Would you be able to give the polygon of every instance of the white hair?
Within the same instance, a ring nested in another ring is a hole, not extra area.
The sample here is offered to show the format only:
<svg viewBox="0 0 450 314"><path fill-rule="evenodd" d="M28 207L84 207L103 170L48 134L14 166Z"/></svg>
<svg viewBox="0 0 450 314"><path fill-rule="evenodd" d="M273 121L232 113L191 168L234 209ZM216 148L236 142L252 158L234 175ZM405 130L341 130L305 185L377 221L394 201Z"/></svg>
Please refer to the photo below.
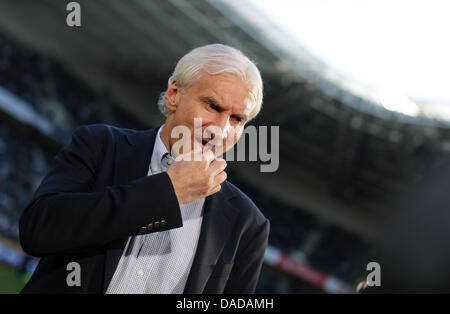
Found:
<svg viewBox="0 0 450 314"><path fill-rule="evenodd" d="M194 83L200 78L202 73L205 72L210 75L216 75L224 73L235 75L251 88L249 97L250 107L249 120L253 119L261 109L263 97L263 82L259 71L255 64L239 50L223 44L211 44L200 47L194 49L182 57L178 62L173 72L168 81L168 86L175 80L180 86L182 94ZM165 100L165 91L160 96L158 102L159 109L166 117L170 111L166 108Z"/></svg>

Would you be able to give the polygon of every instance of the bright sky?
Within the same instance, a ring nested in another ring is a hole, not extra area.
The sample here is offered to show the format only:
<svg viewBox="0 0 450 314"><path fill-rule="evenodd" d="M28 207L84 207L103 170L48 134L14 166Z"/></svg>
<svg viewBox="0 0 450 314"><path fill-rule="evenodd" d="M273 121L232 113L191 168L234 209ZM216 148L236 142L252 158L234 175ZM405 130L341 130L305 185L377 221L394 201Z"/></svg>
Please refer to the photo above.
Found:
<svg viewBox="0 0 450 314"><path fill-rule="evenodd" d="M379 90L382 98L394 91L401 91L411 99L425 99L450 104L450 0L285 0L250 0L301 42L308 50L329 65L347 76ZM397 93L394 97L401 97L401 93Z"/></svg>

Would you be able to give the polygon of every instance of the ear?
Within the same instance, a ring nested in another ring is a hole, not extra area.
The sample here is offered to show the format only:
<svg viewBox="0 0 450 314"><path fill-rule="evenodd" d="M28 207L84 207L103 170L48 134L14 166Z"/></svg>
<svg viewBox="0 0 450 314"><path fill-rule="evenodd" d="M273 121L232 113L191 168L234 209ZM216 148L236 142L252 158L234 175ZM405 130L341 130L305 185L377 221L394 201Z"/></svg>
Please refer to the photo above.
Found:
<svg viewBox="0 0 450 314"><path fill-rule="evenodd" d="M167 109L171 112L176 111L177 108L180 100L181 90L180 86L179 85L176 81L173 81L168 87L165 96L165 102Z"/></svg>

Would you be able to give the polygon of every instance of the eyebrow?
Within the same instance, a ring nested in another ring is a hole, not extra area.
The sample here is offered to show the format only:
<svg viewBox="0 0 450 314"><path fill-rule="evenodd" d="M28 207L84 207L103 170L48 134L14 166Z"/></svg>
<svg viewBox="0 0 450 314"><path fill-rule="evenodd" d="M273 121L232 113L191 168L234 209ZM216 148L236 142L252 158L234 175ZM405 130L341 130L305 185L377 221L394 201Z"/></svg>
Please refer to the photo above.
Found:
<svg viewBox="0 0 450 314"><path fill-rule="evenodd" d="M200 96L200 100L205 103L208 104L212 104L217 107L220 112L224 111L224 109L221 105L214 97L210 96ZM247 116L244 114L233 114L230 116L235 117L242 119L243 121L247 121Z"/></svg>

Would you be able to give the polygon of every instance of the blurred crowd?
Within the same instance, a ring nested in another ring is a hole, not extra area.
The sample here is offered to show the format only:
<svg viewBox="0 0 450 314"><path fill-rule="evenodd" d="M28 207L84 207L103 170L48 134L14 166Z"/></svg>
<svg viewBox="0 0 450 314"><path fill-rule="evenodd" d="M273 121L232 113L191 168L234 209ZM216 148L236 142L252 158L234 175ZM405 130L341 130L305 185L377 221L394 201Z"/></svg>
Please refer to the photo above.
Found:
<svg viewBox="0 0 450 314"><path fill-rule="evenodd" d="M75 128L80 125L104 122L130 128L144 128L143 124L133 119L113 101L107 90L97 92L66 69L58 62L16 42L0 34L0 85L32 105L37 112L51 122L62 132L70 132Z"/></svg>
<svg viewBox="0 0 450 314"><path fill-rule="evenodd" d="M62 132L70 134L73 129L80 125L94 123L106 123L134 129L144 127L125 113L110 98L106 93L97 93L57 62L17 43L0 34L0 86L4 87L33 106L34 110L46 118ZM245 183L231 180L251 197L272 223L269 244L278 248L286 254L296 255L318 269L348 282L354 282L366 269L360 266L367 256L370 246L357 237L336 227L322 224L314 217L298 209L286 205L274 198L269 197ZM36 139L21 131L15 130L4 115L0 115L0 234L14 241L18 241L18 220L23 209L31 199L33 192L49 169L54 153ZM280 291L275 277L264 273L257 292L275 293ZM282 292L292 292L287 288ZM230 172L230 178L236 177Z"/></svg>
<svg viewBox="0 0 450 314"><path fill-rule="evenodd" d="M233 180L258 206L270 221L271 225L269 244L277 248L296 259L306 263L327 274L332 275L352 285L367 272L365 268L370 258L374 253L371 245L359 237L336 226L323 223L317 218L300 209L289 206L274 197L270 197L242 181ZM230 176L234 177L232 171L228 170Z"/></svg>
<svg viewBox="0 0 450 314"><path fill-rule="evenodd" d="M31 198L33 191L37 186L47 170L50 156L46 152L39 144L28 138L19 135L12 129L2 122L0 125L0 223L0 230L1 234L15 241L18 239L18 219L22 210L27 204Z"/></svg>

